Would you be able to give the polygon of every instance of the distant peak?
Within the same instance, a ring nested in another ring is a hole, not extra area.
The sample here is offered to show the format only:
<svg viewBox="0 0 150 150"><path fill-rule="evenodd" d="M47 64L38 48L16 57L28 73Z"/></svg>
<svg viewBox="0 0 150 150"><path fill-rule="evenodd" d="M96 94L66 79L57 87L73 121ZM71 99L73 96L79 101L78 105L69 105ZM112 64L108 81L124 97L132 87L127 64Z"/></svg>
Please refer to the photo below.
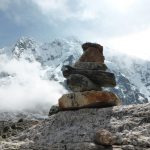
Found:
<svg viewBox="0 0 150 150"><path fill-rule="evenodd" d="M35 39L31 37L24 36L22 37L19 39L18 39L17 43L25 43L26 41L26 43L30 42L35 43L37 41Z"/></svg>
<svg viewBox="0 0 150 150"><path fill-rule="evenodd" d="M20 49L21 48L25 49L33 47L35 47L35 46L37 43L34 38L28 37L22 37L19 39L18 40L15 45L15 47L18 47Z"/></svg>

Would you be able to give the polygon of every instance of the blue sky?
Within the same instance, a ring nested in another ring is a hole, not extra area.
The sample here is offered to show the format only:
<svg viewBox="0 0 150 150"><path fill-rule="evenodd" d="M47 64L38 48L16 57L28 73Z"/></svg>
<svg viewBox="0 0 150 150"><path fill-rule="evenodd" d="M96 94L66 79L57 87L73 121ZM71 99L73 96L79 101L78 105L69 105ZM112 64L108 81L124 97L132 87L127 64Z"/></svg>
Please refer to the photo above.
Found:
<svg viewBox="0 0 150 150"><path fill-rule="evenodd" d="M127 53L133 55L147 59L150 59L150 51L149 53L150 46L149 42L150 36L150 1L146 0L0 0L0 47L1 47L13 44L16 40L22 36L30 36L42 41L47 41L54 38L58 38L70 36L74 36L78 37L81 41L89 41L98 42L102 44L110 47Z"/></svg>

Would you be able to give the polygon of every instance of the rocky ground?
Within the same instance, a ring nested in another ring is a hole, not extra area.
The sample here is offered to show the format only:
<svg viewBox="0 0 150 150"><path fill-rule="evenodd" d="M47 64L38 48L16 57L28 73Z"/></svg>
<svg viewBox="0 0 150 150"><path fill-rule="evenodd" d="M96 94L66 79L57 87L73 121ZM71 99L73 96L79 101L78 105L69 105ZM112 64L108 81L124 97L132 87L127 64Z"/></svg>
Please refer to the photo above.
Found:
<svg viewBox="0 0 150 150"><path fill-rule="evenodd" d="M1 122L0 123L1 136L0 139L0 149L5 150L150 150L150 103L145 104L124 106L120 106L105 108L93 108L89 109L87 108L78 110L58 112L57 114L54 114L44 119L32 117L30 118L25 117L21 119L10 122L7 121L7 125ZM95 138L96 132L101 129L105 129L111 132L113 136L114 141L112 146L104 146L100 145L95 142Z"/></svg>

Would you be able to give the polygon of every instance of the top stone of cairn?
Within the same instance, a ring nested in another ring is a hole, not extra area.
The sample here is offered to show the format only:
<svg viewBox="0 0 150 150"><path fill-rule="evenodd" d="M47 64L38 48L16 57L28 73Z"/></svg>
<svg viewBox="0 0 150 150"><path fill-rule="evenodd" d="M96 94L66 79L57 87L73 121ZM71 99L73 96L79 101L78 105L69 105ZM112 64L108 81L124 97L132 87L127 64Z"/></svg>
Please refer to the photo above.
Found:
<svg viewBox="0 0 150 150"><path fill-rule="evenodd" d="M83 44L82 43L82 47L83 51L86 51L89 47L93 47L94 48L99 49L100 52L103 53L103 46L100 46L102 45L95 43L87 42Z"/></svg>
<svg viewBox="0 0 150 150"><path fill-rule="evenodd" d="M103 55L103 46L101 46L100 44L92 43L87 42L89 43L84 43L82 46L84 52L82 56L80 57L79 62L95 62L101 64L105 63L104 62L104 58L105 59Z"/></svg>

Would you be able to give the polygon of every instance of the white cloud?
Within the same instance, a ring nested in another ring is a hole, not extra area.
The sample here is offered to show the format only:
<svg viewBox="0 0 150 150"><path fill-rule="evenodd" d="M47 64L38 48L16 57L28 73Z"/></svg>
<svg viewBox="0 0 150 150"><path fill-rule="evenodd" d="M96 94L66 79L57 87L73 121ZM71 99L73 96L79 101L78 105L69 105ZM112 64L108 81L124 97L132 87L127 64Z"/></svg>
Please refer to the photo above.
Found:
<svg viewBox="0 0 150 150"><path fill-rule="evenodd" d="M32 0L40 9L42 13L48 16L51 16L52 18L53 14L56 18L63 19L68 17L68 12L67 3L66 5L67 0Z"/></svg>
<svg viewBox="0 0 150 150"><path fill-rule="evenodd" d="M21 29L24 34L41 38L43 40L50 38L70 36L78 36L81 40L98 41L105 41L102 43L110 43L114 47L118 49L123 49L125 41L134 41L132 42L127 42L129 48L131 44L132 50L134 46L138 49L140 55L143 57L140 53L140 49L136 45L136 41L132 39L134 34L134 39L140 35L145 40L145 35L140 32L145 32L146 28L150 28L150 1L146 0L83 0L27 0L0 0L0 8L6 9L5 14L12 22L16 24L16 33L18 31L20 36ZM2 28L0 28L0 31L4 36L6 31L10 29L14 30L15 28L10 22L6 23L10 28L3 30L5 22L1 22ZM146 55L149 45L144 40L143 45L147 46L142 50L146 53L143 55ZM121 41L118 43L115 41ZM8 5L10 9L8 10ZM20 28L22 29L18 28L18 24Z"/></svg>
<svg viewBox="0 0 150 150"><path fill-rule="evenodd" d="M63 8L64 6L65 8L65 4L66 0L33 0L33 2L34 2L40 7L43 12L44 13L48 13L53 10L58 10Z"/></svg>
<svg viewBox="0 0 150 150"><path fill-rule="evenodd" d="M147 29L143 31L131 34L126 35L124 36L120 36L115 38L107 39L107 42L110 47L118 50L128 54L134 56L145 59L150 60L150 50L149 52L150 46L149 42L150 36L150 28Z"/></svg>
<svg viewBox="0 0 150 150"><path fill-rule="evenodd" d="M135 0L107 0L107 3L112 7L113 7L121 12L126 13L124 12L128 12L131 7L135 4Z"/></svg>
<svg viewBox="0 0 150 150"><path fill-rule="evenodd" d="M74 19L83 21L86 20L92 20L96 18L98 14L97 10L94 8L93 7L91 4L94 2L87 0L89 2L87 2L83 0L69 1L71 0L31 0L41 9L42 13L52 18L54 16L55 19L65 20L70 19ZM97 0L95 1L99 3ZM75 9L76 8L78 9Z"/></svg>
<svg viewBox="0 0 150 150"><path fill-rule="evenodd" d="M6 72L14 76L10 77L2 78L0 80L1 85L0 88L0 111L17 111L26 110L37 111L35 110L42 111L46 111L48 112L50 107L52 104L56 104L58 103L58 99L62 96L62 94L66 92L64 88L61 85L56 82L42 79L44 72L41 67L40 64L36 62L32 63L22 60L23 61L18 61L15 59L10 60L6 57L0 55L0 72Z"/></svg>

